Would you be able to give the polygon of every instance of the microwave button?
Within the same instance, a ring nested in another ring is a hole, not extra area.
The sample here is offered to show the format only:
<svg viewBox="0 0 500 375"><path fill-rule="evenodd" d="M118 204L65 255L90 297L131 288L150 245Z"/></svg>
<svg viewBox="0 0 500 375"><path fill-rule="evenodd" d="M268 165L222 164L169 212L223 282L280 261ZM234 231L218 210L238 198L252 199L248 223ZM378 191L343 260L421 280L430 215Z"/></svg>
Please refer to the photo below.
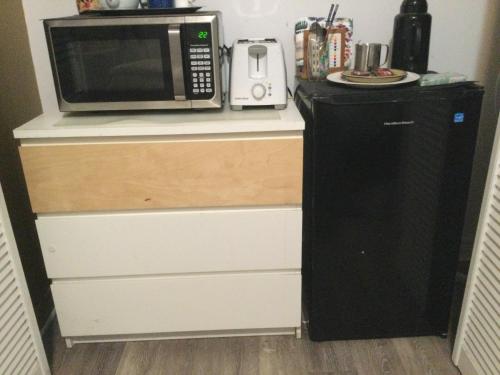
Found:
<svg viewBox="0 0 500 375"><path fill-rule="evenodd" d="M199 48L195 51L198 53L203 53L203 48Z"/></svg>
<svg viewBox="0 0 500 375"><path fill-rule="evenodd" d="M191 66L195 66L199 64L198 63L197 61L191 61Z"/></svg>
<svg viewBox="0 0 500 375"><path fill-rule="evenodd" d="M198 86L199 88L198 83L194 83L193 86L193 88L198 88Z"/></svg>
<svg viewBox="0 0 500 375"><path fill-rule="evenodd" d="M196 52L196 48L190 48L189 52L191 53L195 53Z"/></svg>
<svg viewBox="0 0 500 375"><path fill-rule="evenodd" d="M203 51L205 53L210 53L210 48L204 48Z"/></svg>
<svg viewBox="0 0 500 375"><path fill-rule="evenodd" d="M192 54L190 55L190 59L193 59L191 60L196 59L196 56L198 55Z"/></svg>
<svg viewBox="0 0 500 375"><path fill-rule="evenodd" d="M193 78L193 83L198 83L198 79L197 78Z"/></svg>
<svg viewBox="0 0 500 375"><path fill-rule="evenodd" d="M206 71L210 71L211 69L211 67L209 66L205 66L204 69Z"/></svg>
<svg viewBox="0 0 500 375"><path fill-rule="evenodd" d="M214 91L210 88L207 88L206 91L207 93L211 93Z"/></svg>
<svg viewBox="0 0 500 375"><path fill-rule="evenodd" d="M211 73L209 72L207 72L206 75L206 77L211 77Z"/></svg>
<svg viewBox="0 0 500 375"><path fill-rule="evenodd" d="M204 65L209 66L207 65L211 65L211 61L204 61Z"/></svg>
<svg viewBox="0 0 500 375"><path fill-rule="evenodd" d="M202 56L204 57L202 58L206 59L210 59L210 55L208 54L206 54Z"/></svg>
<svg viewBox="0 0 500 375"><path fill-rule="evenodd" d="M201 72L203 73L199 73L200 78L201 77L204 77L205 75L205 73Z"/></svg>
<svg viewBox="0 0 500 375"><path fill-rule="evenodd" d="M205 89L200 89L201 94L202 93L205 93Z"/></svg>
<svg viewBox="0 0 500 375"><path fill-rule="evenodd" d="M208 83L207 81L206 86L207 88L211 88L211 83Z"/></svg>
<svg viewBox="0 0 500 375"><path fill-rule="evenodd" d="M198 77L198 73L192 73L192 77L194 78Z"/></svg>
<svg viewBox="0 0 500 375"><path fill-rule="evenodd" d="M192 67L192 69L191 67L192 71L198 71L198 67Z"/></svg>
<svg viewBox="0 0 500 375"><path fill-rule="evenodd" d="M200 88L205 88L205 84L204 83L200 83Z"/></svg>
<svg viewBox="0 0 500 375"><path fill-rule="evenodd" d="M199 94L199 89L193 89L193 93L195 94Z"/></svg>

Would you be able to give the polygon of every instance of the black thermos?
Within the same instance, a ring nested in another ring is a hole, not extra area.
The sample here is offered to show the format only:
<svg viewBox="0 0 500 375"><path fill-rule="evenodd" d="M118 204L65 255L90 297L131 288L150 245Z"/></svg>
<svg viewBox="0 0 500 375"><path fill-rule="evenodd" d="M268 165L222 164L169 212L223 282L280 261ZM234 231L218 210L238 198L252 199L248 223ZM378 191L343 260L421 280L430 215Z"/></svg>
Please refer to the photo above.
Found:
<svg viewBox="0 0 500 375"><path fill-rule="evenodd" d="M432 16L427 12L428 5L426 0L404 0L401 6L401 12L395 17L393 41L393 47L391 67L421 74L427 74L429 53Z"/></svg>

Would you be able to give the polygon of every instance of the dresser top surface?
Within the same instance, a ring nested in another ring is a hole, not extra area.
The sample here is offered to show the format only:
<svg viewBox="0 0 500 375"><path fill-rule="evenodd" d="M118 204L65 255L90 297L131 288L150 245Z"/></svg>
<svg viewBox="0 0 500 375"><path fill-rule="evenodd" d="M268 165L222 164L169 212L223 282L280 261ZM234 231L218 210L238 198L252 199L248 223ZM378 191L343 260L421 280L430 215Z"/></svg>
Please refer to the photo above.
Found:
<svg viewBox="0 0 500 375"><path fill-rule="evenodd" d="M304 131L305 123L294 103L290 99L287 109L278 111L273 109L247 109L243 111L231 111L227 106L221 111L199 111L147 112L80 114L43 114L14 130L14 138L19 139L81 138L86 137L119 137L142 136L195 135L292 131Z"/></svg>

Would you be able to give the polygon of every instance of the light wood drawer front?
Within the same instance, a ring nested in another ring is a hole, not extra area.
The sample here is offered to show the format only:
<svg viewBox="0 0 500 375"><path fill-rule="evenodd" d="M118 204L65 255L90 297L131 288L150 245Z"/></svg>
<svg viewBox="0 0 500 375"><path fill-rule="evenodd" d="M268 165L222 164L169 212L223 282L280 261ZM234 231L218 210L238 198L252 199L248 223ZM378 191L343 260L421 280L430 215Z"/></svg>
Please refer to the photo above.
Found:
<svg viewBox="0 0 500 375"><path fill-rule="evenodd" d="M301 274L297 273L227 274L208 276L198 276L91 280L53 282L52 289L62 336L115 335L223 330L299 327L301 314Z"/></svg>
<svg viewBox="0 0 500 375"><path fill-rule="evenodd" d="M83 212L115 210L176 208L281 205L301 205L302 195L302 166L303 144L302 137L252 140L221 140L176 142L30 146L21 146L20 152L33 210L38 213Z"/></svg>
<svg viewBox="0 0 500 375"><path fill-rule="evenodd" d="M262 209L141 213L98 215L81 215L40 217L36 222L48 276L52 278L63 278L150 275L177 273L285 269L301 269L301 243L302 209L285 209Z"/></svg>

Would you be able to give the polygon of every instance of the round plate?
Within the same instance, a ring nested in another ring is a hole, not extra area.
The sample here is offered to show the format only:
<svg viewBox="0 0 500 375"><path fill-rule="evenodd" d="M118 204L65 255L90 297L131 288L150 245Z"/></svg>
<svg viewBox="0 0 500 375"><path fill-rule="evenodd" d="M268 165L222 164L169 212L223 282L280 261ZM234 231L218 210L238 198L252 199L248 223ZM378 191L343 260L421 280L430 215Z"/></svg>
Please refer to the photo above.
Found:
<svg viewBox="0 0 500 375"><path fill-rule="evenodd" d="M342 72L342 78L346 80L351 82L362 83L385 83L396 82L402 80L407 76L407 72L402 70L395 69L391 69L393 76L361 76L352 74L353 70Z"/></svg>
<svg viewBox="0 0 500 375"><path fill-rule="evenodd" d="M380 82L372 83L363 83L351 82L347 81L342 78L342 72L336 72L338 73L333 73L327 76L327 80L336 84L338 84L352 87L365 88L382 88L401 85L412 83L417 81L421 78L418 74L411 72L407 72L407 76L403 79L396 82L378 83Z"/></svg>

